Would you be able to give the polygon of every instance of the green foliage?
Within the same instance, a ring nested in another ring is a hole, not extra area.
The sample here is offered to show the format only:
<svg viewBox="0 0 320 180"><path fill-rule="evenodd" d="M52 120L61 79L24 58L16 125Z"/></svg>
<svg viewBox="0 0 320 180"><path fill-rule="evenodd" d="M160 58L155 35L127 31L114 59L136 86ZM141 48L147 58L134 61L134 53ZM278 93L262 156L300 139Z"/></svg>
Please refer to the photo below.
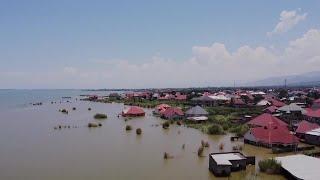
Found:
<svg viewBox="0 0 320 180"><path fill-rule="evenodd" d="M170 125L169 121L167 121L162 124L163 129L168 129Z"/></svg>
<svg viewBox="0 0 320 180"><path fill-rule="evenodd" d="M276 160L272 158L273 159L268 159L259 161L259 163L258 164L261 172L264 172L272 174L276 174L280 173L281 169L281 163Z"/></svg>
<svg viewBox="0 0 320 180"><path fill-rule="evenodd" d="M224 132L221 126L217 124L212 124L212 125L208 127L207 132L208 134L213 135L219 135L224 134Z"/></svg>
<svg viewBox="0 0 320 180"><path fill-rule="evenodd" d="M126 129L125 127L126 131L128 131L132 130L132 127L129 125L126 125Z"/></svg>
<svg viewBox="0 0 320 180"><path fill-rule="evenodd" d="M245 124L243 125L241 125L235 126L229 129L230 132L233 133L234 133L238 136L242 137L249 129L249 127Z"/></svg>
<svg viewBox="0 0 320 180"><path fill-rule="evenodd" d="M141 128L137 128L136 130L136 134L139 135L143 134L142 133L142 129Z"/></svg>
<svg viewBox="0 0 320 180"><path fill-rule="evenodd" d="M94 118L97 119L106 119L107 117L107 115L105 114L98 113L94 115Z"/></svg>

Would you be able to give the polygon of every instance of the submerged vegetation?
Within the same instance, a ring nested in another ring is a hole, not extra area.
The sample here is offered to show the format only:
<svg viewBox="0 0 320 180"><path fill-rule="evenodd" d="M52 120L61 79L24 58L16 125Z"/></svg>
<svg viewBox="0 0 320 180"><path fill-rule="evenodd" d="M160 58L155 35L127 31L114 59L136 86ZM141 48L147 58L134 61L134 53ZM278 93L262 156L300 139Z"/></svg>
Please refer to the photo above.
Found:
<svg viewBox="0 0 320 180"><path fill-rule="evenodd" d="M269 174L279 174L281 170L281 163L276 160L272 158L273 159L268 159L259 161L258 166L259 164L259 168L261 172L265 172Z"/></svg>
<svg viewBox="0 0 320 180"><path fill-rule="evenodd" d="M141 128L137 128L136 130L136 134L139 135L143 134L142 133L142 129Z"/></svg>
<svg viewBox="0 0 320 180"><path fill-rule="evenodd" d="M207 132L208 134L213 135L219 135L224 134L224 132L221 126L216 124L213 124L209 126Z"/></svg>
<svg viewBox="0 0 320 180"><path fill-rule="evenodd" d="M132 127L130 125L126 125L125 130L128 131L132 130Z"/></svg>
<svg viewBox="0 0 320 180"><path fill-rule="evenodd" d="M170 125L169 121L167 121L162 124L163 129L168 129Z"/></svg>
<svg viewBox="0 0 320 180"><path fill-rule="evenodd" d="M98 113L94 115L94 118L97 119L106 119L107 117L107 115L105 114Z"/></svg>

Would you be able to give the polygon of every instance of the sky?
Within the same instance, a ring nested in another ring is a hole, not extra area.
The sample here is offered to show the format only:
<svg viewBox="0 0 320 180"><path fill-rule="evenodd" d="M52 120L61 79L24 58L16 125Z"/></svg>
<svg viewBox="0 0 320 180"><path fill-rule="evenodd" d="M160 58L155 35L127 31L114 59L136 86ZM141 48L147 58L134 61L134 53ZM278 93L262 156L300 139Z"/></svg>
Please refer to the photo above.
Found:
<svg viewBox="0 0 320 180"><path fill-rule="evenodd" d="M0 89L75 88L151 88L186 87L230 86L235 82L240 84L270 77L297 74L320 70L320 0L270 0L266 1L246 0L226 0L222 1L212 0L163 0L159 1L147 0L124 1L70 0L66 1L58 0L27 0L0 0Z"/></svg>

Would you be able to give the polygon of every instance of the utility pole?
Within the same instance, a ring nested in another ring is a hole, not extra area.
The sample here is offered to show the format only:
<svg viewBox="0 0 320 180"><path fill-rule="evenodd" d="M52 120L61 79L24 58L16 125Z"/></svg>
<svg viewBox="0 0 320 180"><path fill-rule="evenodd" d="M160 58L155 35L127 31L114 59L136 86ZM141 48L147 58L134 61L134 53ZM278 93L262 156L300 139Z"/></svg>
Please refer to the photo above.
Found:
<svg viewBox="0 0 320 180"><path fill-rule="evenodd" d="M287 86L287 79L285 79L284 82L284 87L286 90Z"/></svg>

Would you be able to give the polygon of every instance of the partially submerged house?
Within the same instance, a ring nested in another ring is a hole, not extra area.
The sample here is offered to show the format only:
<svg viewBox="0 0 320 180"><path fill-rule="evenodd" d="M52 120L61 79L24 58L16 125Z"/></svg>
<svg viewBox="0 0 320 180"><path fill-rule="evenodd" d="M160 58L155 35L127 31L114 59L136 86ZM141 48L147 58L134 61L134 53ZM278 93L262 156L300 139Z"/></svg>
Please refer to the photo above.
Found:
<svg viewBox="0 0 320 180"><path fill-rule="evenodd" d="M320 99L316 99L318 100L314 100L311 107L313 109L320 109Z"/></svg>
<svg viewBox="0 0 320 180"><path fill-rule="evenodd" d="M305 142L309 144L318 145L319 147L320 143L320 128L316 128L318 129L314 129L306 132L304 136L305 136L304 139L305 137Z"/></svg>
<svg viewBox="0 0 320 180"><path fill-rule="evenodd" d="M188 117L195 117L204 116L208 116L209 114L206 110L198 105L196 106L195 106L189 109L185 112L185 115Z"/></svg>
<svg viewBox="0 0 320 180"><path fill-rule="evenodd" d="M266 113L272 114L276 113L278 109L278 107L274 106L270 106L266 108L262 111Z"/></svg>
<svg viewBox="0 0 320 180"><path fill-rule="evenodd" d="M280 126L266 126L262 127L258 127L252 128L244 135L244 142L250 144L267 147L269 148L276 147L286 149L291 149L298 146L299 140L299 139L292 134L290 132L286 127Z"/></svg>
<svg viewBox="0 0 320 180"><path fill-rule="evenodd" d="M287 121L288 123L293 124L302 119L303 119L303 114L307 113L306 112L306 110L305 110L301 107L295 103L291 103L291 104L280 107L277 111L281 113L281 118Z"/></svg>
<svg viewBox="0 0 320 180"><path fill-rule="evenodd" d="M251 127L259 127L280 126L287 127L287 124L278 118L273 116L272 115L268 113L264 113L254 118L248 122L246 123Z"/></svg>
<svg viewBox="0 0 320 180"><path fill-rule="evenodd" d="M137 106L132 106L125 108L122 112L122 116L125 117L134 117L141 116L145 116L145 113L143 109Z"/></svg>
<svg viewBox="0 0 320 180"><path fill-rule="evenodd" d="M256 105L257 106L270 106L271 104L271 102L267 101L269 100L263 99L259 101Z"/></svg>
<svg viewBox="0 0 320 180"><path fill-rule="evenodd" d="M154 110L153 113L157 115L159 115L165 111L167 109L171 107L170 105L164 104L159 104L161 105L157 105Z"/></svg>
<svg viewBox="0 0 320 180"><path fill-rule="evenodd" d="M196 97L191 99L192 104L196 105L207 106L211 107L216 105L216 101L208 96L206 95L198 97Z"/></svg>
<svg viewBox="0 0 320 180"><path fill-rule="evenodd" d="M174 107L170 107L168 108L163 112L161 113L161 117L165 119L169 119L173 120L178 119L182 119L184 117L184 113L180 108Z"/></svg>
<svg viewBox="0 0 320 180"><path fill-rule="evenodd" d="M285 179L290 179L303 180L301 179L308 180L318 180L320 176L320 170L319 172L320 163L320 159L318 158L300 154L296 154L298 155L290 155L282 157L276 157L275 159L281 163L282 170L282 174L287 178Z"/></svg>
<svg viewBox="0 0 320 180"><path fill-rule="evenodd" d="M231 172L234 171L245 170L247 165L250 164L254 165L255 163L255 158L254 156L250 157L245 157L242 153L238 152L227 152L225 153L211 153L209 156L209 170L216 176L230 176Z"/></svg>
<svg viewBox="0 0 320 180"><path fill-rule="evenodd" d="M295 131L297 137L304 139L305 135L306 132L319 128L320 128L320 126L318 124L309 122L305 120L304 120L300 122L295 126L297 127Z"/></svg>
<svg viewBox="0 0 320 180"><path fill-rule="evenodd" d="M304 114L304 115L306 118L307 119L312 122L316 122L316 123L320 124L320 109L305 108L307 109L305 109L306 111Z"/></svg>

